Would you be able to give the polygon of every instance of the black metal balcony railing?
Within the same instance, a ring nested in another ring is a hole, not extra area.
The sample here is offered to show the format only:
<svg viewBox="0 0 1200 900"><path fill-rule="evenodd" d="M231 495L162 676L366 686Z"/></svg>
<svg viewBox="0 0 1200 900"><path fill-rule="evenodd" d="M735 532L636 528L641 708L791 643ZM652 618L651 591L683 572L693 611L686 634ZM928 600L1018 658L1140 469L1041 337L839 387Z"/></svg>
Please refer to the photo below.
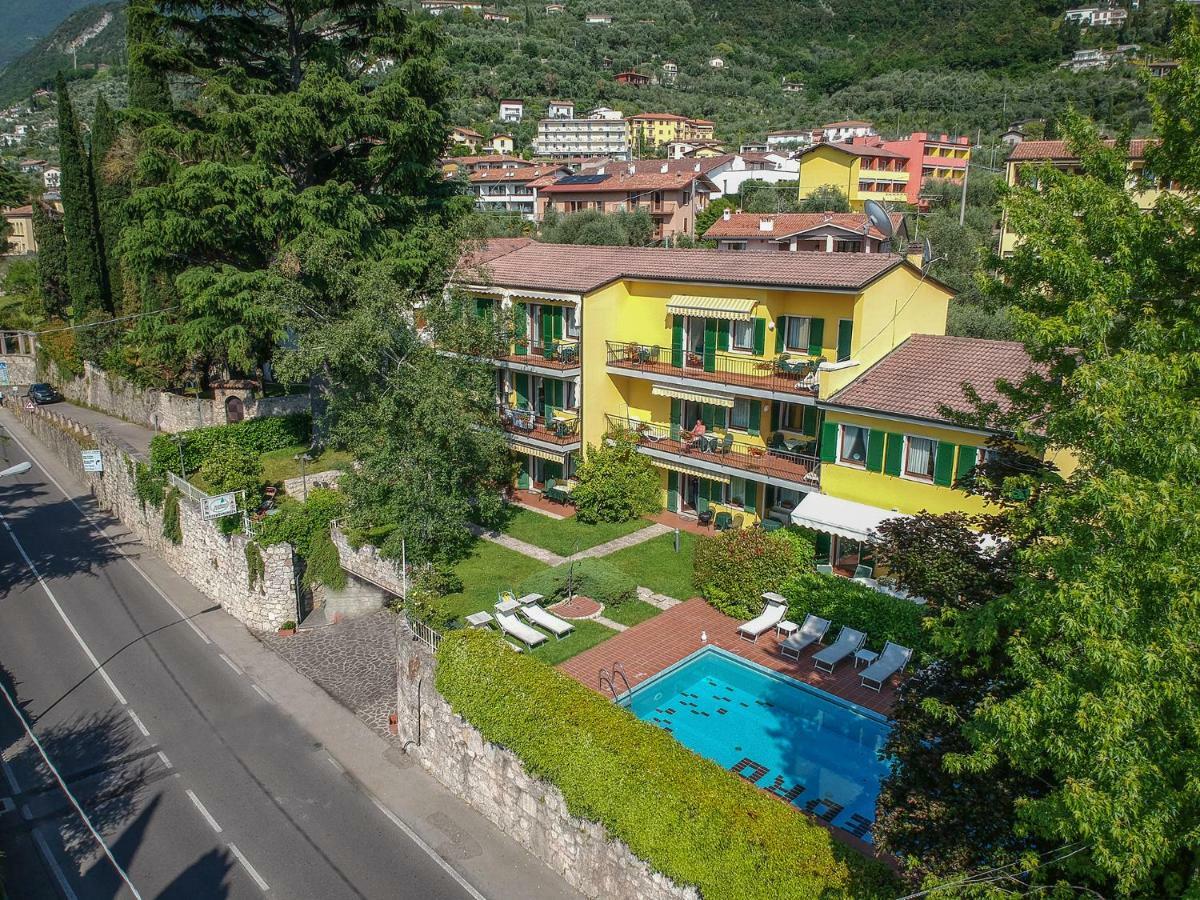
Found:
<svg viewBox="0 0 1200 900"><path fill-rule="evenodd" d="M551 341L535 342L524 336L508 334L500 337L501 350L499 355L503 358L527 362L536 365L559 369L577 368L580 364L580 340L572 338L557 338Z"/></svg>
<svg viewBox="0 0 1200 900"><path fill-rule="evenodd" d="M535 414L533 410L501 405L497 407L502 429L511 434L562 445L574 444L580 442L580 409L564 411L566 415L548 417Z"/></svg>
<svg viewBox="0 0 1200 900"><path fill-rule="evenodd" d="M817 371L823 359L802 354L786 353L764 358L718 351L695 352L656 345L607 341L607 362L609 366L645 372L687 377L721 384L745 386L815 396L819 387Z"/></svg>
<svg viewBox="0 0 1200 900"><path fill-rule="evenodd" d="M680 427L642 422L609 413L606 417L610 429L636 434L641 445L688 460L702 460L723 465L749 473L782 479L818 488L820 462L817 456L796 453L786 450L769 448L737 440L731 433L711 432L699 437Z"/></svg>

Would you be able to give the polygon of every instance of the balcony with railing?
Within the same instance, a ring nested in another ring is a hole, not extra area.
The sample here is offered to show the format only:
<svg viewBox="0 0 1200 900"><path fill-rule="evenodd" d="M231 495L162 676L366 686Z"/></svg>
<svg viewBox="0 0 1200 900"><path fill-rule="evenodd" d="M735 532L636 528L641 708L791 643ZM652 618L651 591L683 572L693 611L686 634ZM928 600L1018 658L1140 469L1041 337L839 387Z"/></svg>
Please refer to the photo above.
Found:
<svg viewBox="0 0 1200 900"><path fill-rule="evenodd" d="M501 404L497 406L502 429L509 434L518 437L560 446L566 449L573 449L581 444L580 425L580 412L579 408L557 411L548 418L529 409L509 406Z"/></svg>
<svg viewBox="0 0 1200 900"><path fill-rule="evenodd" d="M611 368L697 380L722 385L734 385L800 396L816 397L819 387L817 372L822 359L799 353L784 353L764 358L712 350L699 353L654 345L607 341L607 365Z"/></svg>
<svg viewBox="0 0 1200 900"><path fill-rule="evenodd" d="M523 336L508 334L500 336L500 348L495 358L514 363L521 363L542 369L561 371L580 369L580 340L576 338L557 338L551 341L534 342Z"/></svg>
<svg viewBox="0 0 1200 900"><path fill-rule="evenodd" d="M612 414L606 414L609 429L637 434L640 449L652 456L661 455L677 458L680 462L697 464L698 469L715 466L737 471L744 476L776 479L807 488L818 489L820 460L817 456L761 446L740 441L730 433L707 433L699 437L680 427L640 421Z"/></svg>

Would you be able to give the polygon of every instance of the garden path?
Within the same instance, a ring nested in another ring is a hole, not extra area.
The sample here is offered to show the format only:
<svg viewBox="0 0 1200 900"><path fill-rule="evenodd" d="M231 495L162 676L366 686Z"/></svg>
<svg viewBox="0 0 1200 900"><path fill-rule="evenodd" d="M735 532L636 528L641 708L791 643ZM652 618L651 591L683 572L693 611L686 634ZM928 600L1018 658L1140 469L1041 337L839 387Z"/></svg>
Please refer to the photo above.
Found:
<svg viewBox="0 0 1200 900"><path fill-rule="evenodd" d="M647 527L605 543L578 552L567 558L567 560L576 560L599 557L630 547L671 531L668 526L656 523Z"/></svg>
<svg viewBox="0 0 1200 900"><path fill-rule="evenodd" d="M556 566L565 562L566 558L552 552L493 530L488 530L475 526L470 526L472 533L479 537L540 561L549 566Z"/></svg>

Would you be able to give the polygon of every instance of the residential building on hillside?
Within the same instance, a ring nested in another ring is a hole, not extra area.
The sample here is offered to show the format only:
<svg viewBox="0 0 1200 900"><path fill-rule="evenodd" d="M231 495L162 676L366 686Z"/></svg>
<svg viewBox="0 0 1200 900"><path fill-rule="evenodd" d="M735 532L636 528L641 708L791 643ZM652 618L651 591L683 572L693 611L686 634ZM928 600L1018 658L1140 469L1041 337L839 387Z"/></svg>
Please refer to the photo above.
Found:
<svg viewBox="0 0 1200 900"><path fill-rule="evenodd" d="M792 251L887 253L889 245L888 238L871 225L864 213L785 213L763 214L726 211L703 235L704 240L716 240L718 249L729 251L768 252ZM897 213L891 215L894 232L907 245L908 232L904 216Z"/></svg>
<svg viewBox="0 0 1200 900"><path fill-rule="evenodd" d="M773 149L765 142L760 142L752 141L744 143L739 146L739 153L767 153Z"/></svg>
<svg viewBox="0 0 1200 900"><path fill-rule="evenodd" d="M641 87L650 84L651 79L649 75L643 74L633 70L628 70L619 73L613 77L615 81L622 84L626 84L637 87Z"/></svg>
<svg viewBox="0 0 1200 900"><path fill-rule="evenodd" d="M43 171L42 175L43 185L47 191L58 191L61 187L61 169L57 166L47 166Z"/></svg>
<svg viewBox="0 0 1200 900"><path fill-rule="evenodd" d="M792 129L769 132L766 135L766 144L769 149L792 148L802 148L812 145L821 133L810 129Z"/></svg>
<svg viewBox="0 0 1200 900"><path fill-rule="evenodd" d="M648 150L665 146L676 141L704 141L714 139L715 123L705 119L692 119L671 113L641 113L629 117L625 120L629 145L633 149L642 148Z"/></svg>
<svg viewBox="0 0 1200 900"><path fill-rule="evenodd" d="M461 171L470 172L492 169L508 169L525 167L531 164L520 158L504 154L488 154L488 155L454 157L446 157L441 160L442 170L448 176L452 176Z"/></svg>
<svg viewBox="0 0 1200 900"><path fill-rule="evenodd" d="M667 144L667 158L674 160L687 158L694 159L710 158L729 154L727 148L719 142L714 140L708 141L677 140Z"/></svg>
<svg viewBox="0 0 1200 900"><path fill-rule="evenodd" d="M803 82L791 81L784 77L781 81L781 87L783 92L788 93L801 93L805 90L805 85Z"/></svg>
<svg viewBox="0 0 1200 900"><path fill-rule="evenodd" d="M1133 44L1119 45L1113 50L1099 48L1091 48L1074 51L1071 59L1060 63L1060 68L1069 69L1075 73L1095 69L1107 69L1118 63L1136 56L1140 49L1139 45Z"/></svg>
<svg viewBox="0 0 1200 900"><path fill-rule="evenodd" d="M817 143L799 154L799 199L806 199L822 186L833 186L846 193L852 211L863 211L866 200L906 202L910 176L907 157L879 146L855 143Z"/></svg>
<svg viewBox="0 0 1200 900"><path fill-rule="evenodd" d="M496 133L488 143L488 147L494 154L513 154L515 147L514 137L511 134L503 133Z"/></svg>
<svg viewBox="0 0 1200 900"><path fill-rule="evenodd" d="M613 109L605 106L599 106L588 111L587 118L592 119L598 119L614 121L623 121L623 115L622 111Z"/></svg>
<svg viewBox="0 0 1200 900"><path fill-rule="evenodd" d="M555 15L563 13L565 10L565 4L559 3L554 3L545 5L545 13L548 15Z"/></svg>
<svg viewBox="0 0 1200 900"><path fill-rule="evenodd" d="M633 163L613 162L578 175L566 177L540 190L542 218L550 208L562 214L591 209L607 212L646 210L654 222L654 239L660 240L693 234L696 217L706 206L715 187L691 161L673 162L654 160Z"/></svg>
<svg viewBox="0 0 1200 900"><path fill-rule="evenodd" d="M747 153L715 155L699 159L700 169L714 184L717 190L711 199L717 199L723 195L739 193L745 182L752 180L770 183L797 182L799 175L799 163L784 154L772 153Z"/></svg>
<svg viewBox="0 0 1200 900"><path fill-rule="evenodd" d="M671 85L676 82L678 75L678 65L672 61L666 61L661 65L662 75L662 82L667 85Z"/></svg>
<svg viewBox="0 0 1200 900"><path fill-rule="evenodd" d="M606 157L616 159L628 159L630 155L626 126L623 120L606 118L568 119L552 119L539 119L535 150L537 155L554 159L564 159L572 157Z"/></svg>
<svg viewBox="0 0 1200 900"><path fill-rule="evenodd" d="M903 156L906 160L906 169L909 175L906 192L906 201L917 206L928 181L933 179L960 182L964 177L971 158L971 140L965 136L934 135L924 132L914 132L906 137L897 140L883 141L878 145L885 149Z"/></svg>
<svg viewBox="0 0 1200 900"><path fill-rule="evenodd" d="M465 10L469 10L478 12L483 10L483 4L472 0L421 0L421 9L432 15L438 16L448 12L461 12Z"/></svg>
<svg viewBox="0 0 1200 900"><path fill-rule="evenodd" d="M1161 78L1165 77L1178 68L1180 64L1178 60L1148 60L1143 63L1151 78Z"/></svg>
<svg viewBox="0 0 1200 900"><path fill-rule="evenodd" d="M555 100L551 100L548 104L547 118L554 119L571 119L575 118L575 106L573 101Z"/></svg>
<svg viewBox="0 0 1200 900"><path fill-rule="evenodd" d="M476 208L482 212L516 214L532 221L537 217L539 190L554 183L557 178L570 172L565 166L552 165L526 166L513 168L480 169L467 174L467 181L474 196Z"/></svg>
<svg viewBox="0 0 1200 900"><path fill-rule="evenodd" d="M1065 172L1077 172L1081 161L1068 147L1065 141L1027 141L1015 145L1006 161L1006 183L1014 187L1022 176L1022 171L1037 165L1048 163ZM1147 210L1153 206L1162 190L1177 191L1179 186L1156 179L1146 172L1146 151L1157 142L1150 140L1131 140L1128 147L1129 165L1128 190L1140 209ZM1009 226L1007 215L1001 219L1000 255L1010 256L1021 238Z"/></svg>
<svg viewBox="0 0 1200 900"><path fill-rule="evenodd" d="M1025 132L1019 123L1013 123L1000 137L1000 142L1005 144L1011 148L1025 140Z"/></svg>
<svg viewBox="0 0 1200 900"><path fill-rule="evenodd" d="M0 255L11 256L22 256L37 253L37 245L32 224L33 209L31 204L19 207L2 209L3 218L8 228L8 233L0 237Z"/></svg>
<svg viewBox="0 0 1200 900"><path fill-rule="evenodd" d="M22 174L34 174L41 175L46 167L47 163L46 159L23 159L18 161L18 168Z"/></svg>
<svg viewBox="0 0 1200 900"><path fill-rule="evenodd" d="M484 21L494 22L502 24L506 24L510 22L511 18L509 15L497 12L493 9L491 10L485 10L483 14Z"/></svg>
<svg viewBox="0 0 1200 900"><path fill-rule="evenodd" d="M585 23L591 25L611 25L613 21L613 17L609 14L597 13L590 13L585 15Z"/></svg>
<svg viewBox="0 0 1200 900"><path fill-rule="evenodd" d="M452 146L464 146L468 148L473 152L478 151L480 144L484 136L470 127L456 126L451 130L450 139Z"/></svg>
<svg viewBox="0 0 1200 900"><path fill-rule="evenodd" d="M1065 22L1077 24L1083 27L1120 27L1125 23L1128 17L1128 10L1117 6L1106 5L1102 6L1068 9L1063 16Z"/></svg>
<svg viewBox="0 0 1200 900"><path fill-rule="evenodd" d="M877 133L872 123L859 120L847 120L824 124L813 130L821 135L821 139L827 142L833 143L850 141L855 138L862 138L876 135Z"/></svg>
<svg viewBox="0 0 1200 900"><path fill-rule="evenodd" d="M513 123L520 123L524 115L524 101L520 99L510 99L500 99L499 104L498 114L500 122Z"/></svg>
<svg viewBox="0 0 1200 900"><path fill-rule="evenodd" d="M725 61L720 57L711 57L708 62L709 67L715 69L721 69L725 68Z"/></svg>

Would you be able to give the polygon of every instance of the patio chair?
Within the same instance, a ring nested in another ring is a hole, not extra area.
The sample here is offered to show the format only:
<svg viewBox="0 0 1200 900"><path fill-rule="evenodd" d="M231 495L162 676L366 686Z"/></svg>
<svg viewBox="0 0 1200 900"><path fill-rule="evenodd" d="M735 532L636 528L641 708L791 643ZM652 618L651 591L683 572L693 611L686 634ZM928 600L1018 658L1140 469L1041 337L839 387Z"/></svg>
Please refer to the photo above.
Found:
<svg viewBox="0 0 1200 900"><path fill-rule="evenodd" d="M869 579L873 577L873 566L864 565L860 563L856 567L853 576L854 579Z"/></svg>
<svg viewBox="0 0 1200 900"><path fill-rule="evenodd" d="M727 454L731 452L734 443L734 439L732 434L727 433L721 441L719 445L716 444L716 437L713 438L713 451L722 454Z"/></svg>
<svg viewBox="0 0 1200 900"><path fill-rule="evenodd" d="M730 513L722 511L716 514L714 525L717 531L726 531L732 526L733 518Z"/></svg>
<svg viewBox="0 0 1200 900"><path fill-rule="evenodd" d="M553 633L559 641L574 630L574 626L568 622L552 614L534 602L520 606L520 611L529 621Z"/></svg>
<svg viewBox="0 0 1200 900"><path fill-rule="evenodd" d="M821 644L826 633L831 624L829 620L818 617L808 613L800 628L787 637L778 647L782 656L792 656L798 661L802 651L814 644Z"/></svg>
<svg viewBox="0 0 1200 900"><path fill-rule="evenodd" d="M870 664L861 674L861 685L880 692L884 683L892 676L906 667L911 658L913 651L909 648L893 643L889 641L875 661Z"/></svg>
<svg viewBox="0 0 1200 900"><path fill-rule="evenodd" d="M573 364L577 358L578 347L574 344L564 344L559 349L559 360L565 365Z"/></svg>
<svg viewBox="0 0 1200 900"><path fill-rule="evenodd" d="M816 564L816 571L820 574L828 575L832 576L834 574L832 565L826 564Z"/></svg>
<svg viewBox="0 0 1200 900"><path fill-rule="evenodd" d="M558 486L557 480L552 478L547 480L543 493L547 500L565 505L567 498L567 492Z"/></svg>
<svg viewBox="0 0 1200 900"><path fill-rule="evenodd" d="M780 432L776 431L771 436L768 443L768 448L774 450L786 450L788 449L784 435Z"/></svg>
<svg viewBox="0 0 1200 900"><path fill-rule="evenodd" d="M743 514L734 515L732 528L735 530L743 530L746 526L746 518Z"/></svg>
<svg viewBox="0 0 1200 900"><path fill-rule="evenodd" d="M835 642L825 649L815 654L813 658L815 668L828 674L832 674L837 663L861 649L866 639L866 634L847 626L843 626Z"/></svg>
<svg viewBox="0 0 1200 900"><path fill-rule="evenodd" d="M548 640L547 636L522 622L515 616L510 613L503 613L496 610L495 615L496 622L504 633L533 648Z"/></svg>
<svg viewBox="0 0 1200 900"><path fill-rule="evenodd" d="M759 616L739 626L738 631L739 636L755 643L760 635L775 627L784 617L787 611L787 600L779 594L768 592L762 595L766 603L764 610Z"/></svg>
<svg viewBox="0 0 1200 900"><path fill-rule="evenodd" d="M758 523L764 532L772 532L784 527L782 523L775 519L769 518L765 518Z"/></svg>

